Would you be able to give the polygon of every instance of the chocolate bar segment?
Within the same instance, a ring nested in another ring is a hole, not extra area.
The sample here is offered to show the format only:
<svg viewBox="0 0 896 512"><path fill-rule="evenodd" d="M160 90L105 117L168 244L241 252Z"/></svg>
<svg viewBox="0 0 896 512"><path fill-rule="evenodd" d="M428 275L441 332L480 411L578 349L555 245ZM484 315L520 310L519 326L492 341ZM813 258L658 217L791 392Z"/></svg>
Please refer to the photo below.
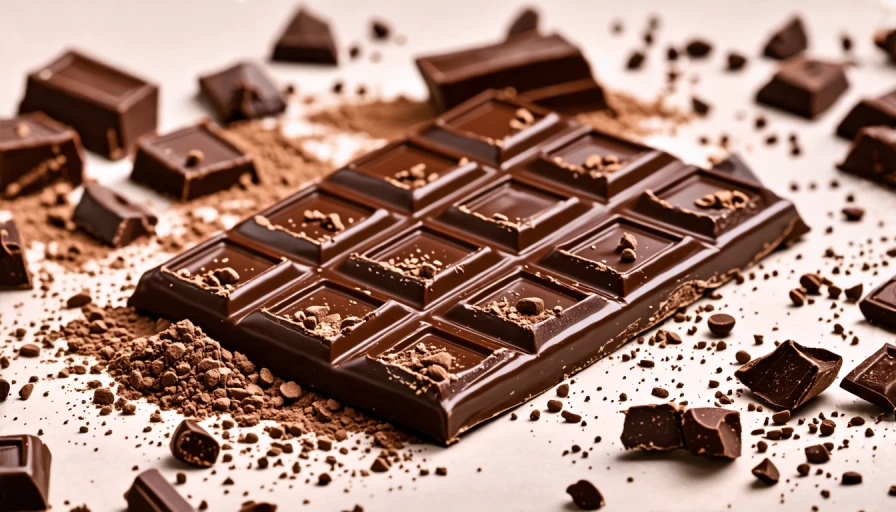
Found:
<svg viewBox="0 0 896 512"><path fill-rule="evenodd" d="M889 329L896 330L896 278L891 278L867 294L859 303L860 310L869 322L885 327Z"/></svg>
<svg viewBox="0 0 896 512"><path fill-rule="evenodd" d="M70 49L48 65L28 75L25 95L19 107L19 113L41 111L56 120L75 129L87 149L111 159L116 160L126 156L139 137L156 130L158 115L158 87L130 74Z"/></svg>
<svg viewBox="0 0 896 512"><path fill-rule="evenodd" d="M896 186L896 128L885 126L870 126L861 129L850 149L844 161L837 166L839 170L891 187Z"/></svg>
<svg viewBox="0 0 896 512"><path fill-rule="evenodd" d="M338 54L330 26L327 22L312 14L304 7L300 7L287 26L275 45L271 59L275 61L317 64L338 65Z"/></svg>
<svg viewBox="0 0 896 512"><path fill-rule="evenodd" d="M849 85L842 64L800 57L796 57L783 63L771 80L758 91L756 98L758 103L777 108L812 120L827 110L848 89Z"/></svg>
<svg viewBox="0 0 896 512"><path fill-rule="evenodd" d="M650 451L664 451L683 448L684 444L681 431L682 409L673 403L665 404L636 406L629 408L625 413L625 420L621 437L621 442L626 449L638 449Z"/></svg>
<svg viewBox="0 0 896 512"><path fill-rule="evenodd" d="M779 246L807 232L794 206L753 181L744 181L723 172L701 171L661 152L609 136L508 93L490 91L477 96L395 142L369 154L142 276L129 303L139 310L175 320L188 317L231 350L237 350L280 375L321 389L342 402L371 411L441 442L452 442L463 432L549 388L573 368L583 368L723 283ZM704 209L696 226L665 208L641 208L644 189L675 208Z"/></svg>
<svg viewBox="0 0 896 512"><path fill-rule="evenodd" d="M841 382L840 387L873 404L890 409L896 409L896 346L886 342L879 350L870 356L849 373Z"/></svg>
<svg viewBox="0 0 896 512"><path fill-rule="evenodd" d="M741 426L739 412L727 409L711 407L712 408L691 408L683 413L681 430L685 446L693 454L698 455L732 459L737 458L741 455Z"/></svg>
<svg viewBox="0 0 896 512"><path fill-rule="evenodd" d="M25 255L25 245L21 235L14 221L10 220L0 222L0 290L31 289L33 285L30 272Z"/></svg>
<svg viewBox="0 0 896 512"><path fill-rule="evenodd" d="M75 130L58 122L39 112L35 112L0 121L0 191L5 199L10 199L38 191L58 180L65 180L75 187L81 184L84 174L84 158L80 138Z"/></svg>
<svg viewBox="0 0 896 512"><path fill-rule="evenodd" d="M38 437L28 435L0 435L0 510L8 511L37 511L49 508L49 494L50 472L52 456L49 450Z"/></svg>
<svg viewBox="0 0 896 512"><path fill-rule="evenodd" d="M241 151L223 137L220 131L209 121L202 122L165 135L144 137L139 142L130 179L166 195L185 201L230 188L245 179L258 182L257 172L252 158Z"/></svg>
<svg viewBox="0 0 896 512"><path fill-rule="evenodd" d="M157 469L150 469L139 474L135 479L131 487L124 495L128 505L127 512L194 512L194 509L162 475Z"/></svg>
<svg viewBox="0 0 896 512"><path fill-rule="evenodd" d="M219 120L226 123L242 120L263 118L281 113L287 108L283 93L258 63L245 61L238 63L220 71L199 77L199 82L202 95L208 100L216 112Z"/></svg>
<svg viewBox="0 0 896 512"><path fill-rule="evenodd" d="M113 247L121 247L129 244L136 239L154 233L158 218L147 207L134 202L111 189L94 182L85 185L83 195L73 214L72 219L76 225L101 241Z"/></svg>
<svg viewBox="0 0 896 512"><path fill-rule="evenodd" d="M862 128L873 126L887 126L896 129L896 89L875 98L864 98L846 115L837 128L837 135L853 142Z"/></svg>

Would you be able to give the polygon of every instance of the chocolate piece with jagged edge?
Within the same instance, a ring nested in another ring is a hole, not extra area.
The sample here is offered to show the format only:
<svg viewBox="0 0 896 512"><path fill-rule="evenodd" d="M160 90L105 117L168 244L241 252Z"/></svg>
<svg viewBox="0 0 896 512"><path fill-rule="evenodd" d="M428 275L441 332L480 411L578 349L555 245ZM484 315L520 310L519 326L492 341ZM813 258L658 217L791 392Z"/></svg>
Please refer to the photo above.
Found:
<svg viewBox="0 0 896 512"><path fill-rule="evenodd" d="M247 61L243 61L220 71L199 77L200 90L203 96L212 105L220 121L226 123L242 120L262 118L279 114L286 110L285 95L258 63Z"/></svg>
<svg viewBox="0 0 896 512"><path fill-rule="evenodd" d="M530 31L496 44L418 58L416 64L430 91L430 101L435 109L440 112L454 107L489 88L501 89L510 88L528 97L530 101L572 113L577 110L599 110L607 107L602 88L595 82L590 66L579 49L557 34L544 35Z"/></svg>
<svg viewBox="0 0 896 512"><path fill-rule="evenodd" d="M549 388L573 368L583 368L735 276L782 244L796 240L807 231L794 206L760 185L721 172L700 170L658 150L619 139L507 93L490 90L393 142L368 154L152 270L142 277L129 303L138 310L172 319L189 318L230 350L236 350L278 374L325 391L335 398L447 443L469 429Z"/></svg>
<svg viewBox="0 0 896 512"><path fill-rule="evenodd" d="M113 160L125 158L139 137L155 131L158 117L158 87L142 79L70 49L48 65L28 75L25 95L19 107L19 113L42 111L50 117L75 129L78 133L85 148Z"/></svg>
<svg viewBox="0 0 896 512"><path fill-rule="evenodd" d="M26 435L0 435L0 511L37 511L49 508L49 495L50 473L52 458L50 451L37 436Z"/></svg>
<svg viewBox="0 0 896 512"><path fill-rule="evenodd" d="M92 181L86 184L80 201L71 218L77 226L101 241L113 247L122 247L143 236L154 234L157 217L145 206L134 202L111 189Z"/></svg>
<svg viewBox="0 0 896 512"><path fill-rule="evenodd" d="M835 380L842 364L842 357L825 349L803 346L791 340L787 340L770 353L747 363L735 372L735 376L755 394L778 409L793 410L815 397L829 387Z"/></svg>
<svg viewBox="0 0 896 512"><path fill-rule="evenodd" d="M512 37L521 34L538 31L539 26L540 16L538 11L531 7L527 7L516 16L511 23L508 29L507 34L508 37Z"/></svg>
<svg viewBox="0 0 896 512"><path fill-rule="evenodd" d="M896 60L896 30L888 29L883 29L875 32L873 39L876 46L887 54L890 60Z"/></svg>
<svg viewBox="0 0 896 512"><path fill-rule="evenodd" d="M691 408L683 413L681 427L682 435L686 448L696 455L733 459L741 456L741 426L739 412L720 408L711 407L707 408Z"/></svg>
<svg viewBox="0 0 896 512"><path fill-rule="evenodd" d="M630 407L625 413L625 420L621 437L621 442L626 449L640 449L650 451L664 451L683 448L684 444L681 431L682 411L674 402L666 404L654 404Z"/></svg>
<svg viewBox="0 0 896 512"><path fill-rule="evenodd" d="M157 469L150 469L139 474L135 479L131 487L125 494L129 512L195 512L193 508L163 476Z"/></svg>
<svg viewBox="0 0 896 512"><path fill-rule="evenodd" d="M879 126L896 127L896 89L875 98L863 98L854 106L837 127L837 135L851 141L855 140L862 128L873 126Z"/></svg>
<svg viewBox="0 0 896 512"><path fill-rule="evenodd" d="M338 53L329 23L309 12L303 5L295 14L275 44L271 59L275 61L330 65L338 65Z"/></svg>
<svg viewBox="0 0 896 512"><path fill-rule="evenodd" d="M752 474L759 480L768 485L776 484L780 478L780 472L770 459L766 458L751 470Z"/></svg>
<svg viewBox="0 0 896 512"><path fill-rule="evenodd" d="M772 35L770 39L766 44L763 51L764 56L775 59L785 60L795 56L808 48L808 38L802 20L797 16L795 16L782 27Z"/></svg>
<svg viewBox="0 0 896 512"><path fill-rule="evenodd" d="M258 177L253 159L224 138L219 130L208 119L198 123L164 135L145 137L139 142L130 180L145 185L165 195L184 201L228 189L247 179L257 183Z"/></svg>
<svg viewBox="0 0 896 512"><path fill-rule="evenodd" d="M73 129L54 120L39 111L9 119L0 120L0 194L5 200L36 192L58 180L65 180L75 188L82 183L84 174L84 161L83 150L79 136Z"/></svg>
<svg viewBox="0 0 896 512"><path fill-rule="evenodd" d="M176 458L188 464L198 467L211 467L216 463L220 450L220 444L208 432L192 419L183 419L171 437L170 450Z"/></svg>
<svg viewBox="0 0 896 512"><path fill-rule="evenodd" d="M5 221L0 221L0 290L8 290L29 289L33 287L31 275L25 254L25 243L13 219Z"/></svg>
<svg viewBox="0 0 896 512"><path fill-rule="evenodd" d="M795 57L783 63L770 81L759 90L756 97L758 103L777 108L812 120L827 110L848 89L849 84L842 64L800 57Z"/></svg>
<svg viewBox="0 0 896 512"><path fill-rule="evenodd" d="M839 170L891 187L896 186L896 129L885 126L869 126L861 129L843 162L837 166Z"/></svg>
<svg viewBox="0 0 896 512"><path fill-rule="evenodd" d="M873 404L890 409L896 408L896 346L886 342L881 348L862 362L841 381L840 387L861 398ZM891 309L890 316L895 313Z"/></svg>
<svg viewBox="0 0 896 512"><path fill-rule="evenodd" d="M869 322L885 327L892 330L896 330L896 277L893 277L871 291L859 302L859 307L863 314Z"/></svg>

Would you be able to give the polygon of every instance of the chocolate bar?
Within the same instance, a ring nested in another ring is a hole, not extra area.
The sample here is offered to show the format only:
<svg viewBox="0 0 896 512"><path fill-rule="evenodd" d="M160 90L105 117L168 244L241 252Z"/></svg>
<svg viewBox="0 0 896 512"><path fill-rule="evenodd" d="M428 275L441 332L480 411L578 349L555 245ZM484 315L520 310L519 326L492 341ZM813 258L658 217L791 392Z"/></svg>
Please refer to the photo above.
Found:
<svg viewBox="0 0 896 512"><path fill-rule="evenodd" d="M131 487L124 495L128 505L127 512L194 512L194 509L161 474L157 469L151 469L138 474Z"/></svg>
<svg viewBox="0 0 896 512"><path fill-rule="evenodd" d="M0 221L0 290L31 289L33 285L24 250L25 246L18 228L13 220Z"/></svg>
<svg viewBox="0 0 896 512"><path fill-rule="evenodd" d="M113 247L121 247L129 244L137 238L154 233L158 218L146 207L132 201L109 188L94 182L85 185L83 195L73 214L72 219L76 225L99 240Z"/></svg>
<svg viewBox="0 0 896 512"><path fill-rule="evenodd" d="M549 388L564 376L601 358L773 251L808 231L793 205L756 183L686 164L663 152L611 136L506 93L490 91L477 96L403 138L362 157L144 275L128 302L139 310L174 320L188 317L231 350L240 351L278 375L320 388L338 400L376 413L443 442Z"/></svg>
<svg viewBox="0 0 896 512"><path fill-rule="evenodd" d="M74 128L80 136L85 148L114 160L125 157L140 136L155 131L157 123L158 101L158 87L116 68L93 59L79 52L70 50L46 66L29 74L27 80L26 92L19 109L20 113L41 111L54 119Z"/></svg>
<svg viewBox="0 0 896 512"><path fill-rule="evenodd" d="M602 88L594 80L590 66L579 49L558 34L544 35L532 31L516 35L496 44L418 58L416 64L430 91L430 101L438 113L450 109L490 88L498 89L509 88L530 97L530 101L559 109L571 114L577 111L602 109L607 107Z"/></svg>
<svg viewBox="0 0 896 512"><path fill-rule="evenodd" d="M200 89L202 94L210 103L215 110L221 122L230 122L249 119L257 119L282 113L286 108L286 101L283 93L259 64L252 62L240 62L225 69L199 78Z"/></svg>
<svg viewBox="0 0 896 512"><path fill-rule="evenodd" d="M896 346L886 342L880 349L853 369L841 382L840 387L873 404L892 409L896 409Z"/></svg>
<svg viewBox="0 0 896 512"><path fill-rule="evenodd" d="M58 122L39 112L0 121L0 192L6 200L35 192L60 179L68 181L76 188L83 181L84 159L80 138L73 129Z"/></svg>
<svg viewBox="0 0 896 512"><path fill-rule="evenodd" d="M0 511L37 511L49 508L49 490L51 459L51 453L38 437L27 435L0 435Z"/></svg>
<svg viewBox="0 0 896 512"><path fill-rule="evenodd" d="M335 42L329 24L311 13L303 5L293 17L276 43L273 52L271 59L275 61L333 65L338 65L338 55Z"/></svg>
<svg viewBox="0 0 896 512"><path fill-rule="evenodd" d="M800 57L795 57L783 63L771 80L758 91L756 98L758 103L777 108L812 120L828 109L850 87L841 64Z"/></svg>
<svg viewBox="0 0 896 512"><path fill-rule="evenodd" d="M844 161L837 166L839 170L879 183L888 187L896 186L896 128L885 126L871 126L860 129Z"/></svg>
<svg viewBox="0 0 896 512"><path fill-rule="evenodd" d="M846 116L837 127L836 134L853 142L862 128L872 126L887 126L896 129L896 89L875 98L863 98Z"/></svg>
<svg viewBox="0 0 896 512"><path fill-rule="evenodd" d="M207 120L165 135L144 137L139 142L130 180L145 185L163 194L185 201L227 189L239 183L246 176L254 182L259 181L252 158L241 151L225 139L214 125Z"/></svg>

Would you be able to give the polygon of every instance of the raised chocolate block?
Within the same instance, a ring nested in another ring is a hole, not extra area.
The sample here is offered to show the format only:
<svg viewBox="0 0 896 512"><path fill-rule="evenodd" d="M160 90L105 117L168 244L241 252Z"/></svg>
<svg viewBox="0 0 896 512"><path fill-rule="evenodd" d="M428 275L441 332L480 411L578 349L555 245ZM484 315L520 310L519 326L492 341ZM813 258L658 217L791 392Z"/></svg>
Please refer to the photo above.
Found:
<svg viewBox="0 0 896 512"><path fill-rule="evenodd" d="M896 127L896 89L875 98L863 98L846 116L837 127L837 135L852 141L856 138L861 129L870 126L887 126L892 128Z"/></svg>
<svg viewBox="0 0 896 512"><path fill-rule="evenodd" d="M777 108L812 120L825 111L848 89L849 85L842 64L800 57L795 57L783 63L772 79L758 91L756 98L758 103Z"/></svg>
<svg viewBox="0 0 896 512"><path fill-rule="evenodd" d="M174 320L188 317L231 350L237 350L280 375L321 389L342 402L368 410L443 442L547 389L572 370L585 367L723 283L782 244L792 242L807 230L794 207L754 181L748 182L722 172L700 170L659 151L613 137L505 93L487 91L391 144L364 156L146 274L141 279L129 303L137 309Z"/></svg>
<svg viewBox="0 0 896 512"><path fill-rule="evenodd" d="M199 82L202 95L207 99L216 112L219 120L226 123L242 120L263 118L281 113L286 110L286 101L283 93L258 63L245 61L238 63L220 71L199 77Z"/></svg>
<svg viewBox="0 0 896 512"><path fill-rule="evenodd" d="M35 192L58 180L66 180L76 188L83 180L83 149L77 132L39 112L19 116L12 119L0 120L0 189L4 198L10 199Z"/></svg>
<svg viewBox="0 0 896 512"><path fill-rule="evenodd" d="M275 45L271 59L275 61L331 65L338 65L338 53L330 26L327 22L312 14L303 5L295 14L286 27Z"/></svg>
<svg viewBox="0 0 896 512"><path fill-rule="evenodd" d="M49 491L51 460L51 453L38 437L27 435L0 435L0 511L41 511L49 508Z"/></svg>
<svg viewBox="0 0 896 512"><path fill-rule="evenodd" d="M101 241L114 247L120 247L130 244L134 239L154 233L158 218L146 207L132 201L111 189L94 182L85 185L83 195L73 214L72 219L76 225Z"/></svg>
<svg viewBox="0 0 896 512"><path fill-rule="evenodd" d="M861 129L850 149L844 161L837 166L839 170L891 187L896 186L896 129L885 126L870 126Z"/></svg>
<svg viewBox="0 0 896 512"><path fill-rule="evenodd" d="M158 115L158 87L142 79L70 49L48 65L29 74L27 80L26 92L19 109L20 113L40 111L76 130L87 149L111 159L116 160L126 156L139 137L156 130Z"/></svg>
<svg viewBox="0 0 896 512"><path fill-rule="evenodd" d="M32 285L31 275L25 255L25 244L13 219L0 222L0 290L31 289Z"/></svg>
<svg viewBox="0 0 896 512"><path fill-rule="evenodd" d="M896 346L886 342L881 348L862 362L842 380L840 386L851 393L871 403L891 410L896 409Z"/></svg>
<svg viewBox="0 0 896 512"><path fill-rule="evenodd" d="M135 479L131 487L124 495L128 505L127 512L194 512L195 510L162 475L157 469L150 469L139 474Z"/></svg>
<svg viewBox="0 0 896 512"><path fill-rule="evenodd" d="M185 201L228 189L244 179L259 180L252 157L244 153L224 138L219 130L210 121L204 121L164 135L143 137L139 142L130 180L145 185L163 194Z"/></svg>

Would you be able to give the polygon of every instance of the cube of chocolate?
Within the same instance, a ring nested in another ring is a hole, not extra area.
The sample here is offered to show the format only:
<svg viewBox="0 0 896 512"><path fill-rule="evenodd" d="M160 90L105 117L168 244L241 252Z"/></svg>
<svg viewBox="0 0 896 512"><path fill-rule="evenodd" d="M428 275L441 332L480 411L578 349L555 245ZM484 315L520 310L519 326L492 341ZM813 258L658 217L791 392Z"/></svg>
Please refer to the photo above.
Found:
<svg viewBox="0 0 896 512"><path fill-rule="evenodd" d="M285 111L286 105L284 94L262 68L255 62L240 62L228 68L199 78L200 88L203 95L211 104L222 122L229 122L248 119L255 119L275 115Z"/></svg>
<svg viewBox="0 0 896 512"><path fill-rule="evenodd" d="M78 132L85 148L114 160L125 157L132 146L140 136L155 131L157 122L158 100L158 87L144 80L96 60L76 51L70 50L46 66L29 74L27 79L26 92L19 109L20 113L42 111L54 119L72 127Z"/></svg>
<svg viewBox="0 0 896 512"><path fill-rule="evenodd" d="M157 218L148 208L132 201L110 189L96 183L89 183L85 185L83 196L73 214L73 221L79 227L101 241L114 247L119 247L127 245L139 237L154 233Z"/></svg>
<svg viewBox="0 0 896 512"><path fill-rule="evenodd" d="M23 289L32 289L31 273L28 268L24 252L24 244L20 234L13 220L0 222L0 290Z"/></svg>
<svg viewBox="0 0 896 512"><path fill-rule="evenodd" d="M29 435L9 435L0 437L0 511L35 511L49 508L48 496L49 492L50 469L52 457L50 451L39 438Z"/></svg>
<svg viewBox="0 0 896 512"><path fill-rule="evenodd" d="M756 99L758 103L777 108L812 120L825 111L848 89L849 85L843 68L841 64L800 57L796 57L783 63L772 79L758 91Z"/></svg>
<svg viewBox="0 0 896 512"><path fill-rule="evenodd" d="M0 121L0 189L4 198L8 199L38 191L47 185L58 180L65 180L77 187L83 180L83 150L79 136L73 129L58 122L39 112Z"/></svg>

